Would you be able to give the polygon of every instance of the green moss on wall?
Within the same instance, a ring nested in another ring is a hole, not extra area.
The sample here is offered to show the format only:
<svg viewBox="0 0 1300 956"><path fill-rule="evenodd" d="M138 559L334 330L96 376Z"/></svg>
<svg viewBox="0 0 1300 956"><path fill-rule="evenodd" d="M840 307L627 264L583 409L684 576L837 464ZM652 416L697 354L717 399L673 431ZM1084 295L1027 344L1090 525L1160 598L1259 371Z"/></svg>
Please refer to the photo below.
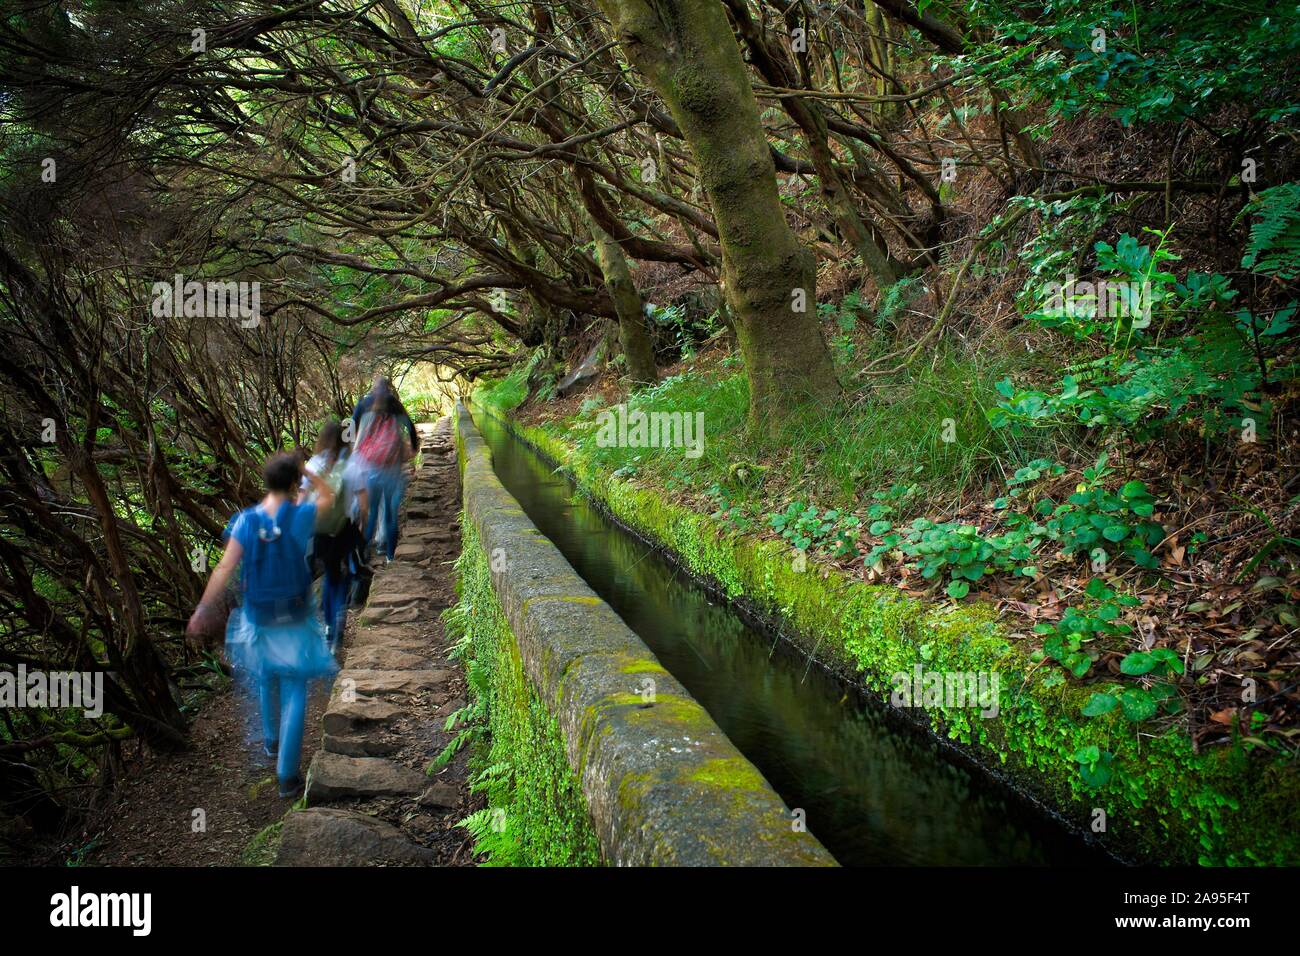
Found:
<svg viewBox="0 0 1300 956"><path fill-rule="evenodd" d="M491 584L487 557L480 545L472 521L462 515L463 552L457 563L457 591L462 612L454 617L463 624L470 688L489 732L476 740L471 758L475 789L486 790L488 809L471 828L477 837L476 848L486 853L493 865L528 866L587 866L600 864L600 850L579 783L568 763L557 724L544 707L523 671L516 642Z"/></svg>
<svg viewBox="0 0 1300 956"><path fill-rule="evenodd" d="M660 493L610 477L576 456L572 447L551 431L509 423L514 432L555 462L565 463L583 491L605 506L617 519L666 549L694 574L778 623L809 652L887 701L897 672L909 673L918 662L929 671L990 672L999 674L1000 696L997 716L983 719L975 709L930 707L926 712L933 730L962 746L975 760L1015 780L1079 827L1090 827L1104 811L1107 844L1148 861L1215 865L1300 864L1300 807L1297 768L1273 757L1229 747L1196 754L1186 734L1176 729L1137 732L1134 725L1115 716L1089 720L1078 713L1087 691L1050 677L1051 669L1033 665L1026 649L1010 639L989 606L936 604L911 598L890 587L870 585L808 563L805 571L785 545L727 532L710 518L669 502ZM1084 746L1095 746L1113 755L1114 774L1105 785L1090 789L1074 756Z"/></svg>

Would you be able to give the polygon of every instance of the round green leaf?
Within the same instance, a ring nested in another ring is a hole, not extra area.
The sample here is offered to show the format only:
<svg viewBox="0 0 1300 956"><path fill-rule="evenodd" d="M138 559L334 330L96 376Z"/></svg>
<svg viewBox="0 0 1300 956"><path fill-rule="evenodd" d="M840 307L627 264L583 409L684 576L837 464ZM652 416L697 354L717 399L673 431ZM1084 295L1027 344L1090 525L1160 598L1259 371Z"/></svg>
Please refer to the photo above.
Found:
<svg viewBox="0 0 1300 956"><path fill-rule="evenodd" d="M1113 694L1094 692L1082 708L1083 715L1090 717L1100 716L1111 711L1119 704L1119 700Z"/></svg>
<svg viewBox="0 0 1300 956"><path fill-rule="evenodd" d="M1134 652L1126 656L1121 663L1120 668L1121 672L1127 675L1136 676L1146 674L1154 668L1157 662L1150 654L1143 652Z"/></svg>
<svg viewBox="0 0 1300 956"><path fill-rule="evenodd" d="M1154 715L1157 709L1157 703L1146 691L1136 688L1124 691L1120 698L1120 702L1123 713L1131 721L1138 722L1149 718Z"/></svg>
<svg viewBox="0 0 1300 956"><path fill-rule="evenodd" d="M1083 764L1094 764L1100 759L1100 750L1098 746L1094 745L1085 745L1078 748L1073 755L1073 759L1077 762Z"/></svg>

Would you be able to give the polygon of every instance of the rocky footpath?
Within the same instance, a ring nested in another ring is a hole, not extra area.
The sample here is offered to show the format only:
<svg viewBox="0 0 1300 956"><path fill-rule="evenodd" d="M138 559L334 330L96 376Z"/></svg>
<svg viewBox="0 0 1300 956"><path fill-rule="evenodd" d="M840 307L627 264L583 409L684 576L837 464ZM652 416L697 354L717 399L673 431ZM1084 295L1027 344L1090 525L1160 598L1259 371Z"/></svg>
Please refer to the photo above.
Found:
<svg viewBox="0 0 1300 956"><path fill-rule="evenodd" d="M465 704L465 680L459 664L446 658L450 649L438 615L455 600L452 565L459 546L460 489L450 418L420 427L423 454L404 501L400 543L392 563L377 570L365 609L353 614L345 639L343 662L322 721L323 741L309 767L304 808L285 817L277 866L454 865L473 863L468 834L454 825L474 810L467 788L466 754L461 753L446 767L429 775L427 768L454 736L444 729L448 716Z"/></svg>

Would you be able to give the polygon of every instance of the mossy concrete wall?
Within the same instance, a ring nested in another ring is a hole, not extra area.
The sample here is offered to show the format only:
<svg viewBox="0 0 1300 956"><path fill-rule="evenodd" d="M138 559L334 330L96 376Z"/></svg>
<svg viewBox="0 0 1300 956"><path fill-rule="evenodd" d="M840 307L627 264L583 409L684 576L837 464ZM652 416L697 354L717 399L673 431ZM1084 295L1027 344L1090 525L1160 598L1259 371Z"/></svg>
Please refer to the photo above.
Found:
<svg viewBox="0 0 1300 956"><path fill-rule="evenodd" d="M834 860L811 834L796 829L792 813L763 777L633 631L588 586L530 520L494 474L489 451L463 406L457 408L458 453L462 468L465 512L489 561L493 588L516 640L522 665L540 699L558 724L571 766L577 775L605 858L616 865L834 865Z"/></svg>

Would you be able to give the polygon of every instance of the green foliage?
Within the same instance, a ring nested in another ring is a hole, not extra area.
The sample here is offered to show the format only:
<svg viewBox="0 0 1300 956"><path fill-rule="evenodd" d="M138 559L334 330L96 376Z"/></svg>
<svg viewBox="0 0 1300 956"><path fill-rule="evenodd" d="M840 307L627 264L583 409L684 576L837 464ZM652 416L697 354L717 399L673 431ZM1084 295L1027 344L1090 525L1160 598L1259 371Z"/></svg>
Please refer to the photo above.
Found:
<svg viewBox="0 0 1300 956"><path fill-rule="evenodd" d="M953 522L934 523L924 518L917 518L906 528L886 529L881 521L872 524L877 533L885 532L883 542L867 554L865 562L872 567L887 553L896 549L913 561L927 581L945 574L951 579L947 591L951 597L962 598L969 592L970 583L979 581L991 570L1019 573L1033 569L1022 564L1032 555L1032 547L1015 533L1001 536L986 536L972 525Z"/></svg>
<svg viewBox="0 0 1300 956"><path fill-rule="evenodd" d="M1079 271L1080 241L1096 234L1111 213L1114 200L1108 193L1081 195L1062 200L1044 201L1031 196L1016 196L1010 200L1008 214L1027 205L1037 213L1039 224L1016 255L1028 271L1026 283L1018 297L1018 303L1027 316L1033 317L1046 324L1052 323L1056 316L1042 313L1042 294L1048 283L1064 281L1065 277ZM1002 218L998 217L985 231L997 228ZM996 243L993 248L997 249L1002 243Z"/></svg>
<svg viewBox="0 0 1300 956"><path fill-rule="evenodd" d="M1091 743L1080 747L1073 753L1072 758L1079 766L1079 775L1085 786L1091 790L1100 789L1110 782L1115 772L1115 755Z"/></svg>
<svg viewBox="0 0 1300 956"><path fill-rule="evenodd" d="M1016 387L1008 377L996 385L1003 399L987 412L992 428L1056 428L1076 422L1090 428L1114 428L1143 441L1159 435L1170 425L1190 424L1207 436L1223 436L1248 418L1257 423L1260 433L1266 433L1270 405L1259 396L1261 377L1244 336L1228 332L1222 323L1200 335L1190 335L1167 347L1140 348L1133 357L1115 364L1109 359L1086 363L1063 378L1056 392Z"/></svg>
<svg viewBox="0 0 1300 956"><path fill-rule="evenodd" d="M769 516L769 525L795 548L804 551L826 551L833 557L856 557L858 551L856 542L861 521L855 515L842 513L834 509L821 510L810 504L806 506L801 502L789 503L784 512Z"/></svg>
<svg viewBox="0 0 1300 956"><path fill-rule="evenodd" d="M1262 316L1230 307L1237 294L1226 276L1191 272L1183 283L1161 266L1179 257L1165 247L1167 232L1148 230L1161 239L1154 249L1126 234L1114 245L1097 242L1098 264L1108 274L1100 280L1125 295L1107 300L1118 308L1103 310L1086 302L1031 311L1028 317L1083 339L1102 337L1113 351L1104 357L1071 367L1055 391L1018 387L1007 377L996 385L1002 399L987 412L993 429L1058 427L1076 422L1091 428L1116 428L1139 439L1150 439L1173 425L1192 425L1208 437L1220 436L1250 420L1263 433L1272 409L1262 396L1265 372L1273 365L1275 377L1294 374L1294 368L1278 366L1273 357L1280 354L1291 327L1295 304ZM1186 329L1178 336L1149 335L1180 327Z"/></svg>
<svg viewBox="0 0 1300 956"><path fill-rule="evenodd" d="M1165 0L1161 3L1113 5L1102 0L1073 0L1045 5L995 0L963 4L969 35L982 30L988 38L957 61L963 65L973 63L979 76L1024 98L1045 102L1051 115L1067 118L1087 113L1109 113L1126 125L1142 122L1174 122L1194 117L1207 119L1226 104L1246 103L1255 107L1254 118L1276 122L1294 112L1295 81L1292 75L1280 76L1276 65L1293 61L1300 49L1300 18L1295 5L1206 4L1192 0Z"/></svg>
<svg viewBox="0 0 1300 956"><path fill-rule="evenodd" d="M526 400L529 393L528 385L529 365L523 365L512 370L505 376L496 380L487 380L474 392L473 401L478 404L504 412L514 409Z"/></svg>
<svg viewBox="0 0 1300 956"><path fill-rule="evenodd" d="M853 290L845 295L838 303L819 303L816 308L820 319L833 323L834 330L829 339L832 354L838 365L845 368L852 363L856 355L857 346L853 336L860 317L869 313L869 309L858 290Z"/></svg>
<svg viewBox="0 0 1300 956"><path fill-rule="evenodd" d="M717 332L721 326L717 313L712 313L701 322L692 319L683 305L671 305L651 308L651 322L658 327L657 338L661 341L666 339L683 358L690 359L694 354L698 343L706 339Z"/></svg>
<svg viewBox="0 0 1300 956"><path fill-rule="evenodd" d="M1050 659L1056 661L1077 678L1085 677L1101 651L1096 645L1108 637L1126 638L1131 632L1131 628L1120 620L1123 607L1136 605L1137 599L1127 595L1118 595L1099 578L1093 578L1084 591L1091 600L1088 607L1068 607L1058 622L1039 622L1033 630L1044 638L1042 650L1033 653L1035 660Z"/></svg>
<svg viewBox="0 0 1300 956"><path fill-rule="evenodd" d="M488 806L460 823L475 837L475 848L491 865L520 866L597 865L600 851L577 779L569 765L558 727L538 698L522 668L514 637L491 585L488 563L470 519L462 514L463 550L457 564L458 609L444 618L452 635L459 638L456 653L465 660L471 704L448 720L448 730L463 721L470 731L466 738L472 745L472 791L486 793Z"/></svg>
<svg viewBox="0 0 1300 956"><path fill-rule="evenodd" d="M1095 691L1081 709L1083 716L1098 717L1118 710L1127 720L1136 723L1152 718L1161 711L1172 714L1183 708L1173 679L1153 682L1149 686L1111 687L1108 691ZM1153 679L1183 673L1183 665L1176 652L1167 648L1157 648L1129 653L1121 662L1120 669L1123 674L1136 677L1145 675Z"/></svg>
<svg viewBox="0 0 1300 956"><path fill-rule="evenodd" d="M886 289L881 297L876 313L876 325L882 327L892 323L919 298L925 294L927 290L923 279L918 276L901 278Z"/></svg>
<svg viewBox="0 0 1300 956"><path fill-rule="evenodd" d="M715 483L709 488L708 493L717 503L717 509L713 512L712 517L723 522L733 530L742 532L752 530L755 526L755 521L744 504L733 501L730 489L721 483Z"/></svg>
<svg viewBox="0 0 1300 956"><path fill-rule="evenodd" d="M1257 273L1288 281L1300 278L1300 183L1291 182L1266 189L1256 194L1237 218L1256 217L1251 225L1248 241L1241 263L1242 267Z"/></svg>
<svg viewBox="0 0 1300 956"><path fill-rule="evenodd" d="M1155 568L1158 564L1151 551L1165 536L1164 527L1151 519L1154 511L1154 499L1143 481L1129 480L1116 492L1108 491L1103 482L1112 472L1106 465L1108 455L1102 454L1095 465L1083 472L1084 480L1066 502L1053 508L1044 528L1052 539L1061 543L1064 554L1120 547L1141 567ZM1035 509L1043 512L1050 503L1045 499Z"/></svg>

